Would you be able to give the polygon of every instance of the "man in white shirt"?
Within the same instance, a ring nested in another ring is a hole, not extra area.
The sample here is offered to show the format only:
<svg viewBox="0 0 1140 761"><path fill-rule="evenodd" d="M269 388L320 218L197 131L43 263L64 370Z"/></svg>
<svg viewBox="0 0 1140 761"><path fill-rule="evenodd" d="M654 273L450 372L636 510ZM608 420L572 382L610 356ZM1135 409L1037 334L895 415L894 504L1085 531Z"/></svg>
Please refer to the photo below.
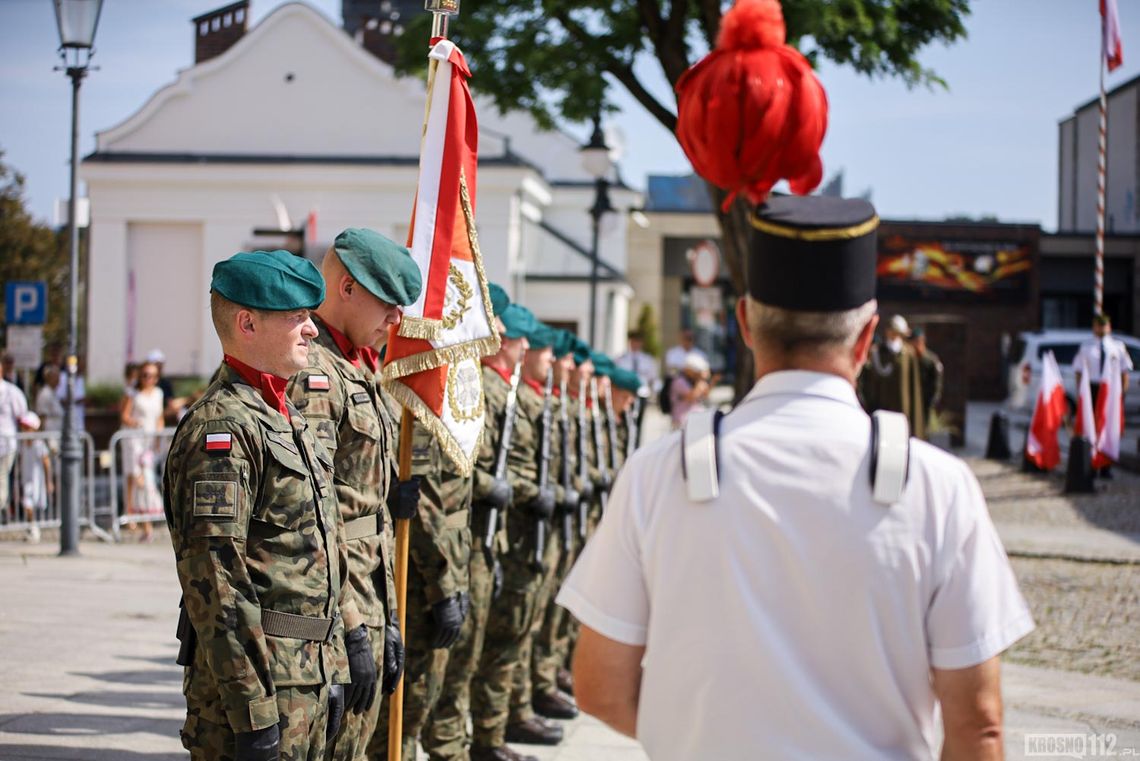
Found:
<svg viewBox="0 0 1140 761"><path fill-rule="evenodd" d="M638 331L630 331L628 335L628 350L614 361L618 367L634 372L645 386L652 391L657 391L659 373L657 359L643 350L643 335Z"/></svg>
<svg viewBox="0 0 1140 761"><path fill-rule="evenodd" d="M679 344L667 350L665 357L665 369L666 375L672 375L678 373L683 368L686 358L692 353L696 353L707 361L707 354L702 350L696 347L694 341L694 335L691 329L686 328L681 331L679 338Z"/></svg>
<svg viewBox="0 0 1140 761"><path fill-rule="evenodd" d="M1128 388L1130 377L1129 373L1135 368L1125 344L1112 336L1112 326L1110 317L1105 314L1096 314L1091 325L1095 337L1082 343L1073 361L1077 387L1080 388L1082 375L1088 372L1092 402L1096 406L1104 376L1105 368L1110 366L1113 358L1117 359L1121 374L1121 392L1122 398ZM1095 471L1102 477L1111 478L1111 468L1103 467Z"/></svg>
<svg viewBox="0 0 1140 761"><path fill-rule="evenodd" d="M10 477L16 457L17 449L16 437L19 427L19 418L28 412L27 401L21 389L7 380L0 379L0 511L7 511L10 494Z"/></svg>
<svg viewBox="0 0 1140 761"><path fill-rule="evenodd" d="M1034 626L989 515L977 481L963 462L914 438L907 459L885 457L900 475L895 494L872 487L872 419L859 406L853 382L865 361L878 320L875 301L876 228L879 221L870 203L822 197L771 198L752 219L749 296L737 306L745 341L753 352L758 383L736 409L721 420L713 456L687 458L681 469L682 437L679 433L645 447L625 464L610 495L609 509L557 598L583 623L574 662L575 693L581 709L637 738L654 761L772 759L933 759L937 704L941 704L945 760L1002 758L1002 696L998 655ZM699 502L689 497L690 479L715 460L720 494ZM895 441L907 453L905 433Z"/></svg>

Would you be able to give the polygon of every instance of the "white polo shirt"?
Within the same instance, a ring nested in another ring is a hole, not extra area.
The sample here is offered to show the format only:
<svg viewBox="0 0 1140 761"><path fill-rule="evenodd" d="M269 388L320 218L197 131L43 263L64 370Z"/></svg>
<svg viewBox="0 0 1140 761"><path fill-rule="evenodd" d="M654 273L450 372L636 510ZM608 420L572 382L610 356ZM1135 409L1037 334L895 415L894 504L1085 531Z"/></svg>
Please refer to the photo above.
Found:
<svg viewBox="0 0 1140 761"><path fill-rule="evenodd" d="M1119 359L1119 367L1122 372L1131 372L1134 368L1133 363L1126 346L1123 342L1110 335L1106 335L1102 338L1093 338L1082 343L1072 365L1075 371L1079 373L1088 372L1090 383L1101 383L1102 353L1105 366L1114 355Z"/></svg>
<svg viewBox="0 0 1140 761"><path fill-rule="evenodd" d="M679 433L640 449L622 469L597 532L570 573L556 600L586 625L617 642L645 646L637 734L653 761L741 761L745 759L930 759L935 755L935 698L930 685L930 668L957 669L987 661L1034 628L974 475L962 461L920 441L912 441L909 479L900 503L888 507L872 502L869 469L870 419L859 406L853 387L838 376L793 371L768 374L721 424L719 498L701 505L688 501L680 465Z"/></svg>

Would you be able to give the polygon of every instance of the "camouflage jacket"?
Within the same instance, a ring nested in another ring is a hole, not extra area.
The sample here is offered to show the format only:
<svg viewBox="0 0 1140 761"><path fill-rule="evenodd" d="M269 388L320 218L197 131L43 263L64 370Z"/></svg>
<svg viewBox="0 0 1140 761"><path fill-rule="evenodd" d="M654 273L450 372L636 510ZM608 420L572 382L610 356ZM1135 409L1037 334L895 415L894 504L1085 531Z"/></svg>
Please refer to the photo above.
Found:
<svg viewBox="0 0 1140 761"><path fill-rule="evenodd" d="M471 548L471 531L469 526L472 488L472 478L458 475L451 468L451 463L441 449L438 438L416 420L413 424L411 463L411 475L421 478L421 492L416 518L409 532L409 559L426 585L424 590L429 605L468 589L468 570ZM402 415L402 410L390 395L386 395L392 416Z"/></svg>
<svg viewBox="0 0 1140 761"><path fill-rule="evenodd" d="M228 366L181 421L172 442L163 483L166 511L185 607L199 642L185 677L188 704L219 704L224 715L205 718L228 723L235 733L263 728L279 722L275 694L278 687L348 682L348 671L338 607L346 558L338 544L336 502L332 486L332 461L300 413L293 413L291 424ZM334 620L328 642L265 635L262 610Z"/></svg>
<svg viewBox="0 0 1140 761"><path fill-rule="evenodd" d="M534 521L523 507L539 493L538 478L541 456L543 396L523 381L519 384L518 399L518 416L508 458L508 468L513 489L513 506L517 509L514 516L507 526L507 539L512 552L529 552L533 545ZM564 499L564 492L558 481L560 450L557 399L553 398L551 408L552 435L550 444L549 485L559 503Z"/></svg>
<svg viewBox="0 0 1140 761"><path fill-rule="evenodd" d="M376 388L374 373L362 364L359 368L343 356L326 326L317 320L319 334L312 342L308 367L292 379L288 394L304 415L332 457L334 465L334 483L349 566L347 590L341 612L347 630L365 624L373 628L382 628L396 607L392 553L392 523L385 504L393 472L390 454L395 448L393 426Z"/></svg>

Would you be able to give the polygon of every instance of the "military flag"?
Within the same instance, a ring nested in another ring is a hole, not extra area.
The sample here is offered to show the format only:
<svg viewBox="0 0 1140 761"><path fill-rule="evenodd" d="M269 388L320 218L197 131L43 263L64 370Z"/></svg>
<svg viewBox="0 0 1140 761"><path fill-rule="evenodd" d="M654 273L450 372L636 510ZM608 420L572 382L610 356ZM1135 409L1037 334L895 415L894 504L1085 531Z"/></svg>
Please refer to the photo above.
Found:
<svg viewBox="0 0 1140 761"><path fill-rule="evenodd" d="M1027 439L1025 456L1039 468L1050 471L1060 462L1061 458L1058 440L1058 434L1066 408L1066 403L1061 374L1053 352L1049 350L1043 358L1041 383Z"/></svg>

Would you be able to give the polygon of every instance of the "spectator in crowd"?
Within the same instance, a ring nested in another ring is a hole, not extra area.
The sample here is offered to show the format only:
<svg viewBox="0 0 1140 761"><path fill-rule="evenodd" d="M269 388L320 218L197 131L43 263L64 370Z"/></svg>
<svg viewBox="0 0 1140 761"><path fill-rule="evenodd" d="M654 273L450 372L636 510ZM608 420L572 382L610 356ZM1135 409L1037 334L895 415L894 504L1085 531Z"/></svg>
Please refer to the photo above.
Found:
<svg viewBox="0 0 1140 761"><path fill-rule="evenodd" d="M34 410L41 419L41 429L45 431L57 432L62 431L64 410L57 391L61 385L61 375L60 368L55 365L48 365L42 368L43 385L39 387L35 400Z"/></svg>
<svg viewBox="0 0 1140 761"><path fill-rule="evenodd" d="M121 425L123 429L138 432L125 438L123 442L123 472L126 483L125 507L127 515L149 515L162 511L161 499L155 506L156 489L154 463L159 441L153 435L164 427L164 396L159 384L159 368L154 362L146 362L138 370L138 388L132 393L128 392L124 397L121 413ZM143 520L143 541L150 542L153 538L153 528L150 520Z"/></svg>
<svg viewBox="0 0 1140 761"><path fill-rule="evenodd" d="M884 329L884 341L873 345L870 350L868 359L858 378L858 392L865 409L869 413L878 410L901 412L907 416L912 436L922 439L926 438L926 413L923 408L923 397L919 364L915 351L906 341L911 332L907 320L901 315L893 315Z"/></svg>
<svg viewBox="0 0 1140 761"><path fill-rule="evenodd" d="M73 422L74 428L81 433L86 430L85 421L86 398L85 393L85 357L79 356L77 362L78 366L75 381L75 406ZM66 405L68 389L68 372L65 366L61 372L61 380L57 389L57 396L62 404Z"/></svg>
<svg viewBox="0 0 1140 761"><path fill-rule="evenodd" d="M172 382L165 375L165 365L166 357L162 349L152 349L146 356L146 362L154 364L157 368L159 376L157 387L162 391L164 402L167 406L163 409L165 417L176 421L178 409L174 408L176 401Z"/></svg>
<svg viewBox="0 0 1140 761"><path fill-rule="evenodd" d="M139 382L139 378L140 364L135 362L128 362L124 367L123 375L124 385L124 402L126 397L131 396L138 390Z"/></svg>
<svg viewBox="0 0 1140 761"><path fill-rule="evenodd" d="M642 334L638 331L629 331L628 336L629 349L614 362L619 367L634 372L639 378L644 386L648 387L651 391L656 391L659 376L657 359L643 350L644 343Z"/></svg>
<svg viewBox="0 0 1140 761"><path fill-rule="evenodd" d="M1098 314L1093 318L1092 328L1094 337L1082 343L1073 361L1077 387L1080 387L1082 375L1087 372L1093 404L1098 405L1102 383L1107 381L1106 370L1111 367L1114 360L1121 375L1121 396L1127 391L1130 377L1128 373L1134 369L1132 360L1125 345L1119 340L1113 337L1111 320L1107 314ZM1110 465L1095 470L1096 475L1108 479L1113 478Z"/></svg>
<svg viewBox="0 0 1140 761"><path fill-rule="evenodd" d="M58 369L61 366L63 358L63 348L61 344L57 342L53 342L46 345L44 353L44 360L37 369L33 381L33 395L38 395L38 393L45 383L45 373L48 368L53 366Z"/></svg>
<svg viewBox="0 0 1140 761"><path fill-rule="evenodd" d="M20 445L20 501L28 527L27 542L36 543L40 540L40 531L37 521L44 516L54 491L50 451L45 440L41 438L23 440ZM40 427L41 422L37 413L29 411L22 415L19 422L21 432L36 432Z"/></svg>
<svg viewBox="0 0 1140 761"><path fill-rule="evenodd" d="M944 379L944 368L939 356L928 347L925 329L921 327L915 327L912 332L911 339L911 344L918 361L924 411L926 416L926 426L929 430L936 409L941 403Z"/></svg>
<svg viewBox="0 0 1140 761"><path fill-rule="evenodd" d="M19 420L28 411L27 402L22 390L6 379L0 379L0 517L5 516L9 507L11 476L17 453L16 433L19 429Z"/></svg>
<svg viewBox="0 0 1140 761"><path fill-rule="evenodd" d="M685 328L680 333L678 345L674 346L667 351L665 357L665 372L667 376L681 371L689 354L695 354L701 357L708 363L708 357L706 353L694 345L694 334L691 329Z"/></svg>
<svg viewBox="0 0 1140 761"><path fill-rule="evenodd" d="M674 430L682 427L687 416L693 408L704 405L711 389L710 365L702 353L693 352L686 357L678 374L671 382L670 391L670 413Z"/></svg>
<svg viewBox="0 0 1140 761"><path fill-rule="evenodd" d="M15 366L15 359L10 353L4 353L0 358L0 376L4 380L18 387L23 391L24 389L24 384Z"/></svg>

